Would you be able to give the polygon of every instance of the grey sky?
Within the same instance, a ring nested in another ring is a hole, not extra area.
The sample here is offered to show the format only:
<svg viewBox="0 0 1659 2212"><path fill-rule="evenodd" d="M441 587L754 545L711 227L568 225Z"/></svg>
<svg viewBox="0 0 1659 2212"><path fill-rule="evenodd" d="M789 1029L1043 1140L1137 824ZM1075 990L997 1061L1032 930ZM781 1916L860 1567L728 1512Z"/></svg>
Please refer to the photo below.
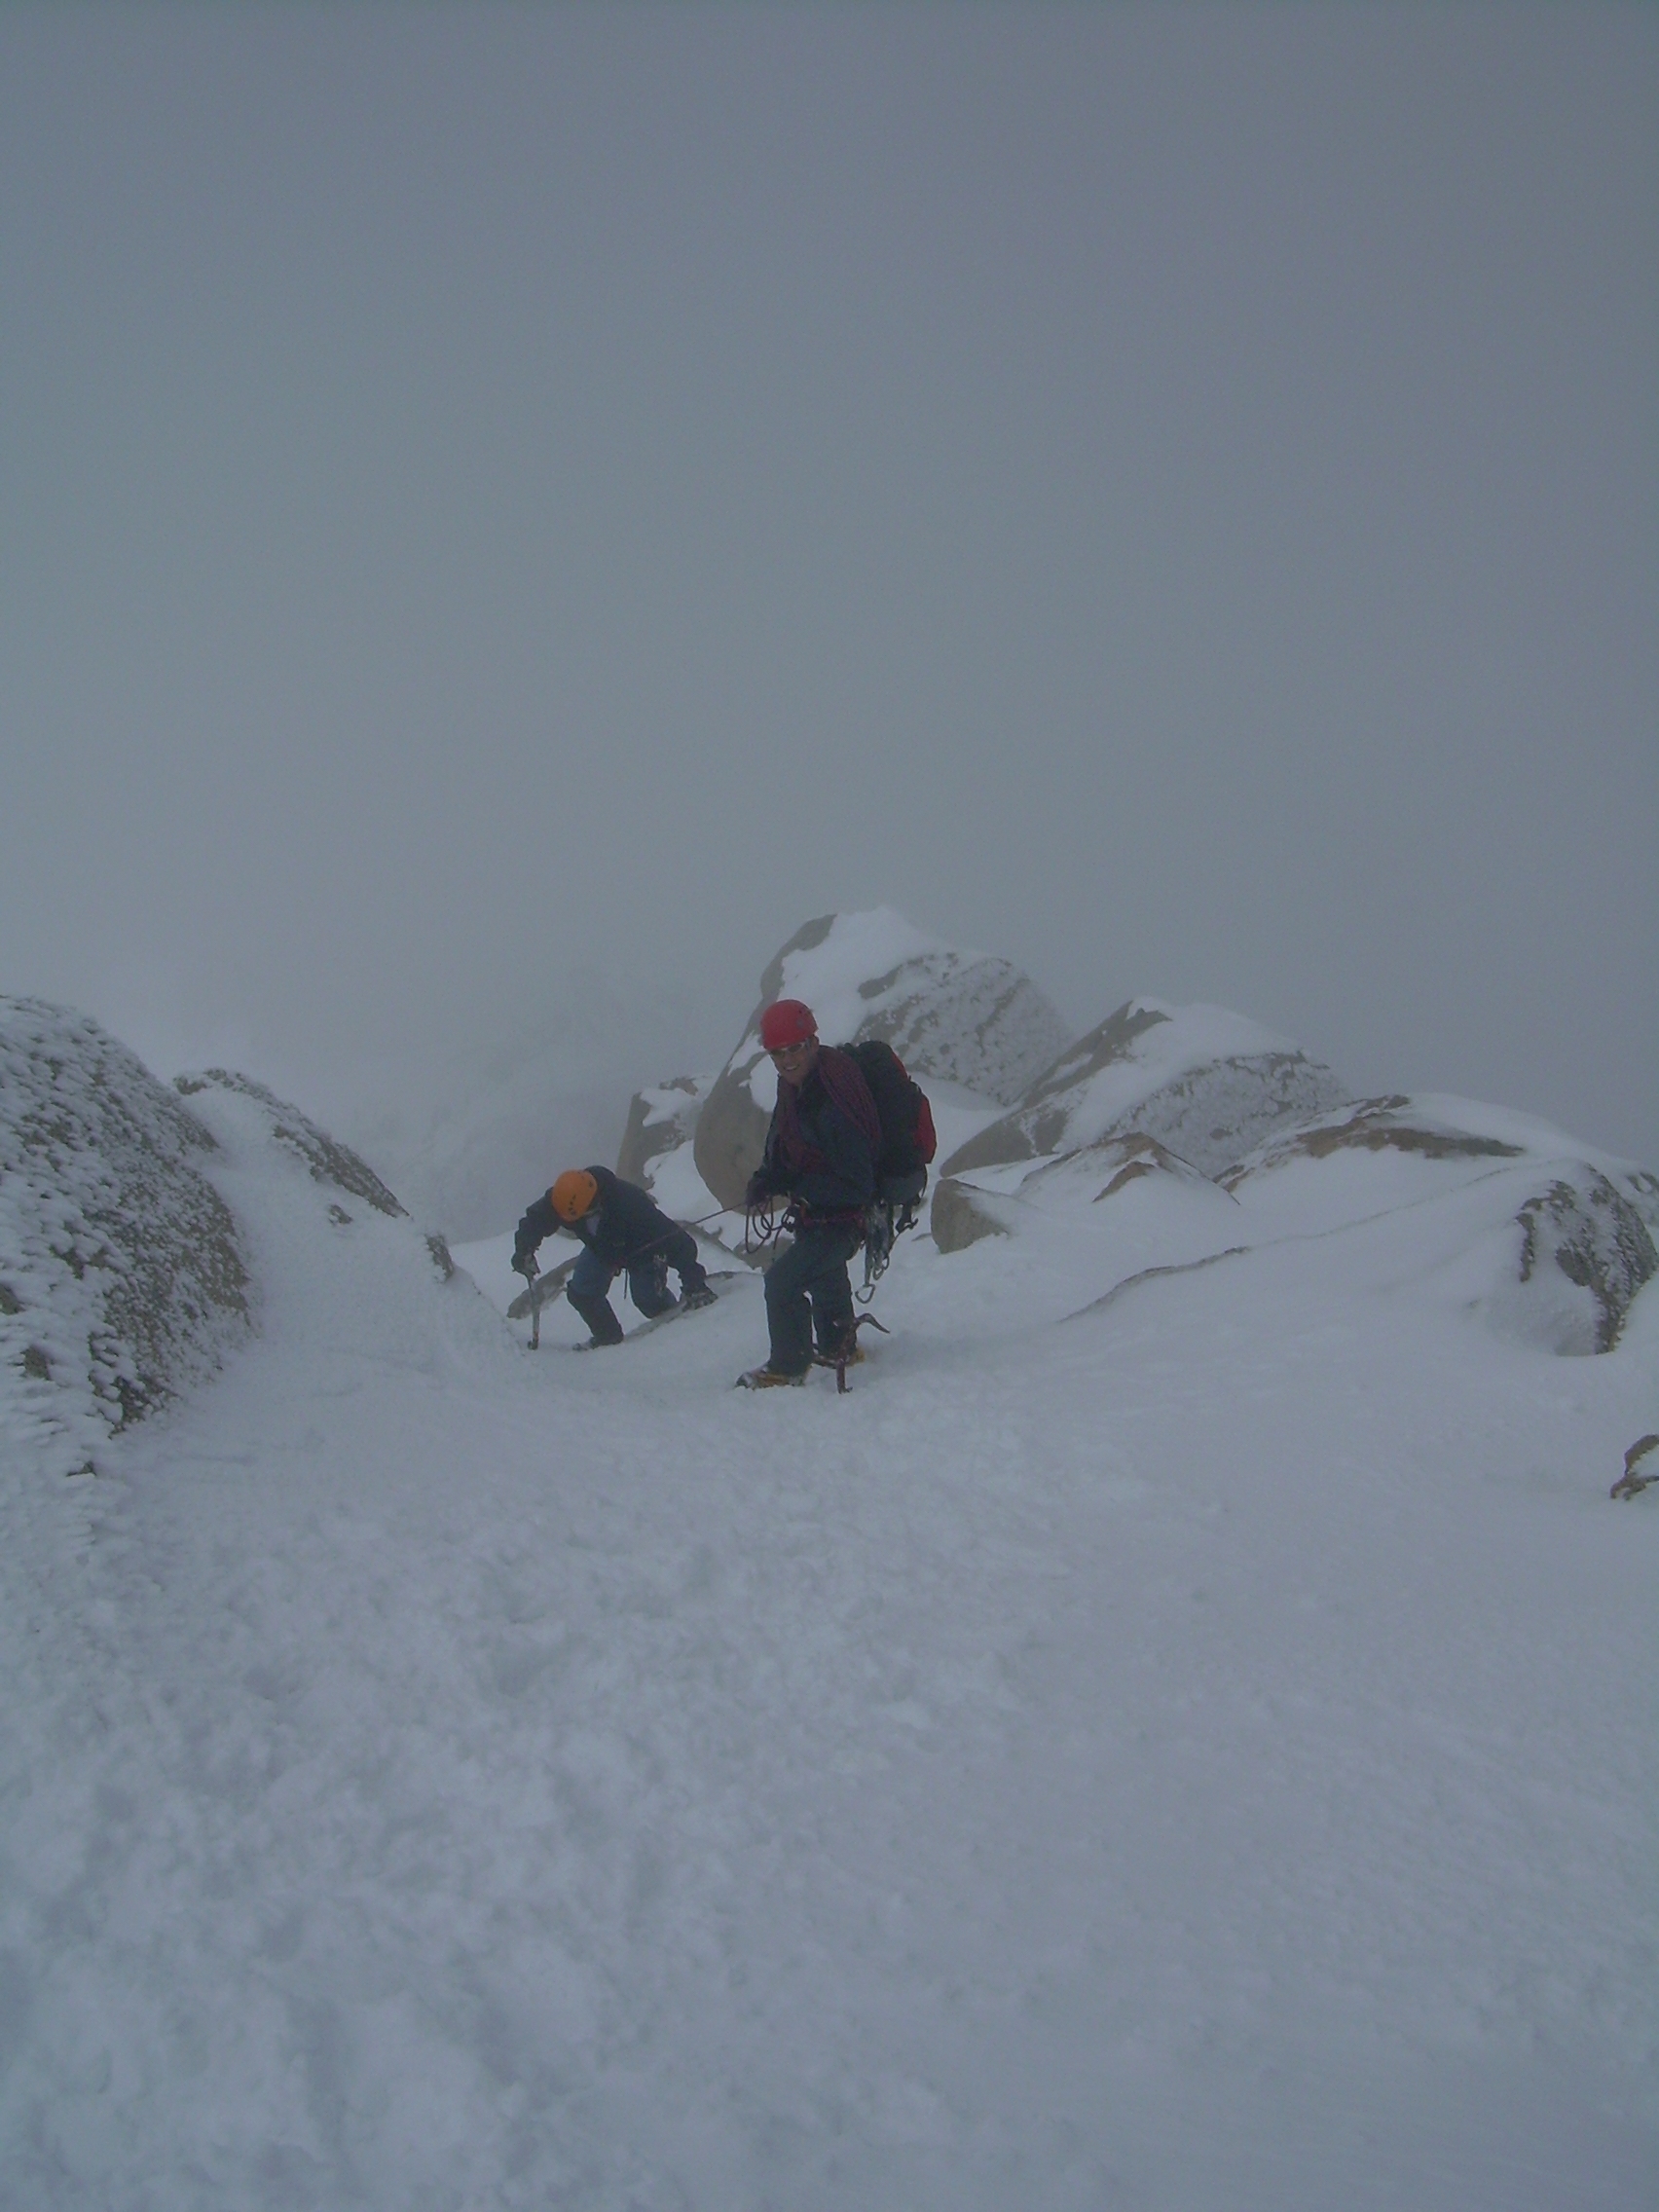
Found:
<svg viewBox="0 0 1659 2212"><path fill-rule="evenodd" d="M778 942L812 912L876 903L1026 966L1081 1029L1133 990L1224 1003L1289 1031L1362 1087L1449 1088L1546 1113L1583 1136L1659 1164L1659 12L1586 8L93 8L0 14L0 984L86 1006L164 1066L228 1052L323 1106L389 1062L569 1025L574 1087L719 1062Z"/></svg>

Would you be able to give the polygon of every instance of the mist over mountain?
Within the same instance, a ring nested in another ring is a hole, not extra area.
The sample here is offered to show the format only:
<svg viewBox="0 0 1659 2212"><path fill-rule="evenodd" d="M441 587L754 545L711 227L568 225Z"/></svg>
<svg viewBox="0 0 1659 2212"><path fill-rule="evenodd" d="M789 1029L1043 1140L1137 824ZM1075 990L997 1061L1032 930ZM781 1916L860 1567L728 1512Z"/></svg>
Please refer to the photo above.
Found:
<svg viewBox="0 0 1659 2212"><path fill-rule="evenodd" d="M384 1171L413 1209L456 1238L484 1236L511 1221L565 1164L613 1161L627 1126L629 1093L658 1074L716 1051L722 998L736 1020L754 985L745 977L704 999L690 998L651 967L626 973L613 962L594 961L568 975L548 976L530 964L510 1027L492 1031L484 1009L460 1033L440 1032L426 1054L372 1061L353 1076L349 1069L320 1084L319 1111ZM292 1069L276 1085L294 1084Z"/></svg>
<svg viewBox="0 0 1659 2212"><path fill-rule="evenodd" d="M1659 13L1644 7L477 7L0 8L0 244L8 315L0 921L6 988L90 1013L164 1076L204 1064L250 1070L366 1150L437 1158L470 1235L506 1198L461 1164L467 1086L438 1079L453 1056L550 1048L603 1005L615 1044L545 1092L552 1150L613 1157L596 1095L721 1062L753 1001L757 961L805 916L895 902L945 942L989 946L1033 977L1080 1035L1131 995L1231 1008L1296 1041L1364 1096L1425 1091L1499 1099L1630 1158L1659 1154L1659 1064L1649 970L1659 932L1659 632L1652 611L1659 290L1646 280L1659 181Z"/></svg>

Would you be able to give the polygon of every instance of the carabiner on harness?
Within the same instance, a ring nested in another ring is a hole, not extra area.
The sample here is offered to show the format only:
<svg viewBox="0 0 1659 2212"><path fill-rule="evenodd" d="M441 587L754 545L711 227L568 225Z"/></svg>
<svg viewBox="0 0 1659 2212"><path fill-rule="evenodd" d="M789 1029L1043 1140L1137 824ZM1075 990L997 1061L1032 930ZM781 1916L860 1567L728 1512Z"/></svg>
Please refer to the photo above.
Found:
<svg viewBox="0 0 1659 2212"><path fill-rule="evenodd" d="M890 1264L897 1237L914 1226L917 1218L915 1198L906 1196L902 1198L877 1198L866 1210L864 1221L865 1271L863 1285L854 1293L859 1304L867 1305L873 1296L876 1286Z"/></svg>

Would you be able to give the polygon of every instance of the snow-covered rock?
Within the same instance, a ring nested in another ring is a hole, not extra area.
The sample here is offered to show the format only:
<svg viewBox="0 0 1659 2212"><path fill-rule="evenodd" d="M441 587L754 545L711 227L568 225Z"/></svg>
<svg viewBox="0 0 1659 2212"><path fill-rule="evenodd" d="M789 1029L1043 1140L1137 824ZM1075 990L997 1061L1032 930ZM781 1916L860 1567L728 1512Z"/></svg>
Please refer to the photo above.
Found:
<svg viewBox="0 0 1659 2212"><path fill-rule="evenodd" d="M929 1226L940 1252L958 1251L987 1235L1014 1234L1024 1209L1067 1210L1112 1198L1144 1178L1166 1178L1170 1184L1214 1194L1218 1187L1151 1136L1137 1135L1106 1141L1013 1173L1007 1168L985 1170L976 1179L952 1174L941 1178L935 1191Z"/></svg>
<svg viewBox="0 0 1659 2212"><path fill-rule="evenodd" d="M1518 1270L1520 1286L1547 1289L1555 1311L1552 1330L1560 1349L1601 1353L1615 1346L1637 1293L1659 1272L1659 1257L1645 1222L1633 1202L1605 1173L1586 1162L1569 1162L1551 1178L1548 1188L1527 1198L1516 1217L1522 1235Z"/></svg>
<svg viewBox="0 0 1659 2212"><path fill-rule="evenodd" d="M1238 1015L1209 1006L1175 1008L1144 998L1130 1000L1036 1076L1011 1111L941 1162L940 1175L1060 1156L1132 1134L1148 1135L1208 1176L1231 1167L1275 1128L1318 1115L1349 1095L1334 1072L1288 1041Z"/></svg>
<svg viewBox="0 0 1659 2212"><path fill-rule="evenodd" d="M930 1218L934 1240L940 1253L958 1253L994 1235L1010 1240L999 1253L1011 1311L1048 1309L1062 1285L1088 1285L1096 1298L1149 1273L1183 1268L1242 1249L1250 1235L1237 1200L1153 1139L1132 1135L1041 1161L1005 1164L940 1180Z"/></svg>
<svg viewBox="0 0 1659 2212"><path fill-rule="evenodd" d="M390 1218L404 1216L406 1209L362 1159L262 1083L239 1073L216 1068L173 1079L178 1092L192 1098L211 1089L229 1091L253 1100L262 1111L272 1140L304 1164L313 1180L357 1198Z"/></svg>
<svg viewBox="0 0 1659 2212"><path fill-rule="evenodd" d="M696 1166L704 1184L726 1207L741 1206L745 1184L758 1161L775 1094L775 1075L760 1047L757 1021L764 1007L778 997L799 997L813 1008L825 1043L847 1043L874 1037L889 1042L920 1081L932 1079L1002 1104L1012 1103L1063 1047L1070 1031L1060 1015L1028 977L1007 961L954 948L927 936L891 908L821 917L803 926L767 966L755 1014L701 1108L694 1138Z"/></svg>
<svg viewBox="0 0 1659 2212"><path fill-rule="evenodd" d="M216 1146L211 1133L132 1053L86 1016L34 999L0 997L0 1437L44 1469L65 1474L92 1470L111 1435L211 1373L249 1326L248 1273L233 1217L205 1172Z"/></svg>
<svg viewBox="0 0 1659 2212"><path fill-rule="evenodd" d="M1638 1294L1659 1272L1652 1229L1659 1220L1659 1177L1588 1150L1546 1124L1467 1100L1394 1095L1349 1104L1271 1137L1214 1182L1154 1137L1111 1137L1044 1157L960 1165L973 1147L962 1146L935 1190L930 1226L939 1250L954 1254L994 1235L1018 1240L1021 1275L1095 1270L1110 1297L1134 1277L1246 1249L1347 1239L1359 1280L1377 1264L1367 1253L1382 1251L1381 1282L1428 1286L1436 1299L1532 1347L1574 1356L1612 1349Z"/></svg>
<svg viewBox="0 0 1659 2212"><path fill-rule="evenodd" d="M217 1139L226 1167L234 1163L245 1178L250 1171L269 1183L275 1169L279 1185L289 1188L285 1206L293 1235L315 1234L325 1221L328 1249L339 1254L344 1232L372 1231L377 1267L408 1272L423 1283L451 1281L458 1271L444 1235L418 1228L394 1195L360 1157L258 1080L231 1071L213 1069L175 1077L175 1085ZM310 1204L298 1202L309 1185Z"/></svg>
<svg viewBox="0 0 1659 2212"><path fill-rule="evenodd" d="M1659 1176L1582 1146L1552 1125L1502 1109L1452 1097L1392 1094L1356 1102L1269 1141L1222 1179L1252 1216L1272 1222L1279 1235L1325 1236L1396 1211L1419 1224L1419 1247L1468 1306L1519 1340L1570 1356L1606 1351L1616 1344L1636 1295L1659 1271L1652 1230L1659 1225ZM1445 1249L1446 1224L1461 1223L1461 1256Z"/></svg>
<svg viewBox="0 0 1659 2212"><path fill-rule="evenodd" d="M708 1077L681 1076L636 1093L630 1103L628 1118L616 1163L616 1172L624 1179L648 1186L652 1162L691 1140L702 1104L715 1079Z"/></svg>
<svg viewBox="0 0 1659 2212"><path fill-rule="evenodd" d="M631 1102L624 1135L615 1164L618 1175L647 1190L672 1218L697 1222L718 1210L718 1203L696 1169L693 1143L701 1110L717 1079L705 1075L678 1077L636 1093Z"/></svg>
<svg viewBox="0 0 1659 2212"><path fill-rule="evenodd" d="M1299 1160L1324 1160L1341 1151L1393 1152L1432 1161L1477 1161L1520 1158L1529 1149L1526 1137L1515 1132L1501 1133L1493 1127L1464 1125L1467 1118L1450 1119L1440 1101L1415 1101L1405 1094L1393 1094L1345 1103L1340 1110L1271 1138L1218 1178L1226 1188L1235 1189L1249 1175L1258 1175Z"/></svg>
<svg viewBox="0 0 1659 2212"><path fill-rule="evenodd" d="M942 1177L935 1188L930 1208L930 1231L940 1253L960 1251L987 1236L1012 1235L1006 1211L1007 1200L995 1200L967 1181L954 1177Z"/></svg>

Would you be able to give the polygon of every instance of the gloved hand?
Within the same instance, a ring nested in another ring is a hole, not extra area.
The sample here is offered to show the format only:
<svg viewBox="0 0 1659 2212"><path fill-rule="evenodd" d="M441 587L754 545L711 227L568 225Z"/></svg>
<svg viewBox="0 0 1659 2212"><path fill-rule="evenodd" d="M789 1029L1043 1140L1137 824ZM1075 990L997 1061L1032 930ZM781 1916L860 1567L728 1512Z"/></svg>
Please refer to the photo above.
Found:
<svg viewBox="0 0 1659 2212"><path fill-rule="evenodd" d="M510 1263L513 1270L521 1274L528 1283L534 1282L539 1271L535 1255L532 1252L515 1252Z"/></svg>
<svg viewBox="0 0 1659 2212"><path fill-rule="evenodd" d="M767 1170L762 1167L756 1170L746 1186L745 1200L746 1209L752 1212L760 1210L776 1195L774 1186Z"/></svg>
<svg viewBox="0 0 1659 2212"><path fill-rule="evenodd" d="M689 1309L701 1309L716 1303L716 1294L707 1282L703 1281L693 1286L682 1288L681 1304Z"/></svg>

